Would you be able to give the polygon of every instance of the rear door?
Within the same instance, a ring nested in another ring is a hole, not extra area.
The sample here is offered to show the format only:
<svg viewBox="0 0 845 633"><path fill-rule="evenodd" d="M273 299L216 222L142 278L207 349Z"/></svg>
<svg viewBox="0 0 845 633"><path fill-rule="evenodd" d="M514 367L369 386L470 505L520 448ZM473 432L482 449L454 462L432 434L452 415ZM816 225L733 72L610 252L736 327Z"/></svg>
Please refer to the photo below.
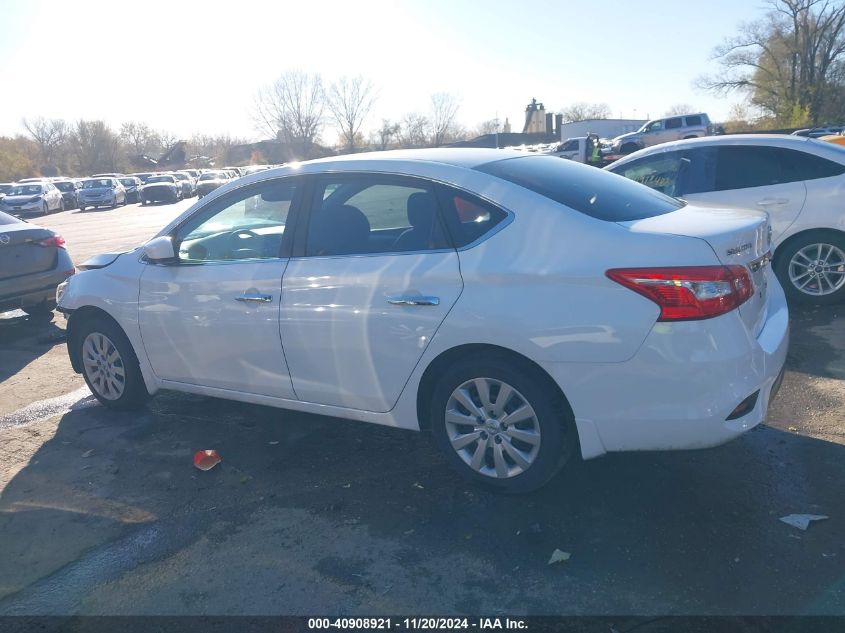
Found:
<svg viewBox="0 0 845 633"><path fill-rule="evenodd" d="M774 242L794 222L804 206L807 190L799 172L792 168L783 150L779 147L755 145L721 145L716 147L698 148L692 151L689 157L702 177L692 185L683 187L680 195L689 201L763 211L769 213Z"/></svg>
<svg viewBox="0 0 845 633"><path fill-rule="evenodd" d="M412 371L463 288L457 253L447 239L432 184L422 180L380 174L365 173L316 176L305 220L298 223L296 253L290 261L283 279L280 329L296 395L301 401L378 412L392 410Z"/></svg>

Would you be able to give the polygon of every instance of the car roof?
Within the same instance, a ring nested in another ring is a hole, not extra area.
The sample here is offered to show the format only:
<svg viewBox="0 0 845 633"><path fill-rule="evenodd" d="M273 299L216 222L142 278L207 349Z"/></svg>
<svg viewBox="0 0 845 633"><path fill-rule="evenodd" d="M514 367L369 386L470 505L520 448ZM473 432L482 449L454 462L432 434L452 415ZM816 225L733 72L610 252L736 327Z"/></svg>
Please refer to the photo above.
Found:
<svg viewBox="0 0 845 633"><path fill-rule="evenodd" d="M420 161L444 164L467 168L473 168L480 165L508 158L524 157L527 153L514 150L478 148L432 148L426 149L395 150L376 152L368 152L329 157L308 161L309 164L348 163L359 161Z"/></svg>
<svg viewBox="0 0 845 633"><path fill-rule="evenodd" d="M609 165L608 169L612 171L617 165L623 165L640 158L658 153L703 146L750 145L790 148L808 151L818 154L832 155L838 161L842 162L841 148L837 149L835 145L807 137L782 134L731 134L727 135L710 136L667 142L649 147L630 154Z"/></svg>

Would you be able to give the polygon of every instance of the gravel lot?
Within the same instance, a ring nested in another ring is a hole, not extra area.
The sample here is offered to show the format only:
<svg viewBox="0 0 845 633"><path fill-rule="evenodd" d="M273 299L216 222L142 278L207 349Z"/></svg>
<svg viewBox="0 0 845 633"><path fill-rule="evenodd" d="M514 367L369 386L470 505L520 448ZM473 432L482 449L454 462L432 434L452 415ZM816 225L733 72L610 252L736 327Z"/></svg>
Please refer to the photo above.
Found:
<svg viewBox="0 0 845 633"><path fill-rule="evenodd" d="M794 310L787 377L767 423L727 446L698 452L619 454L572 466L541 492L522 497L497 496L456 478L422 435L353 422L180 394L160 394L140 413L118 414L99 406L70 367L61 335L63 320L37 321L13 312L0 316L0 614L681 614L845 614L845 319L840 307ZM193 201L178 204L59 214L35 221L62 232L77 263L98 252L125 248L144 240ZM224 462L205 474L191 467L194 450L217 448ZM792 512L830 516L803 532L777 520ZM549 567L546 563L556 547L572 554L568 562Z"/></svg>

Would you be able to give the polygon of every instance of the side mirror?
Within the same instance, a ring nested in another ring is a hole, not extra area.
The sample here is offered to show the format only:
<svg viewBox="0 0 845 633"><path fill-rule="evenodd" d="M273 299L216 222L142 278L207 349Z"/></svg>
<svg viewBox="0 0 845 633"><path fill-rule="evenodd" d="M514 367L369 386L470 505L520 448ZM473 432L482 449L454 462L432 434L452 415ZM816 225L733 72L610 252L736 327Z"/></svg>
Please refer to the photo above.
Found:
<svg viewBox="0 0 845 633"><path fill-rule="evenodd" d="M148 262L153 263L172 263L176 260L176 256L171 236L162 236L152 239L143 246L144 255Z"/></svg>

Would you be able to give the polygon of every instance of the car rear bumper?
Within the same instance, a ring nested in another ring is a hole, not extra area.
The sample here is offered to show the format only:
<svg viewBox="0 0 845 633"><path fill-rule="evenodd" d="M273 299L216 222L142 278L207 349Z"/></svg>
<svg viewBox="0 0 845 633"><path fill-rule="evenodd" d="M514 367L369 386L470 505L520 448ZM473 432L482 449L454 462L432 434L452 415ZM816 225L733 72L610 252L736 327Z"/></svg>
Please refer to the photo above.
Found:
<svg viewBox="0 0 845 633"><path fill-rule="evenodd" d="M768 318L756 338L748 331L736 311L705 321L657 323L633 359L621 363L587 364L548 363L544 365L568 398L575 414L583 456L588 458L615 451L693 449L712 447L728 442L763 422L781 381L789 342L788 311L782 288L770 273L768 296ZM729 419L739 404L756 394L753 406L734 419Z"/></svg>
<svg viewBox="0 0 845 633"><path fill-rule="evenodd" d="M0 312L12 310L39 304L46 300L51 301L55 300L56 287L68 278L74 269L73 263L65 250L59 248L56 266L50 270L0 281Z"/></svg>

